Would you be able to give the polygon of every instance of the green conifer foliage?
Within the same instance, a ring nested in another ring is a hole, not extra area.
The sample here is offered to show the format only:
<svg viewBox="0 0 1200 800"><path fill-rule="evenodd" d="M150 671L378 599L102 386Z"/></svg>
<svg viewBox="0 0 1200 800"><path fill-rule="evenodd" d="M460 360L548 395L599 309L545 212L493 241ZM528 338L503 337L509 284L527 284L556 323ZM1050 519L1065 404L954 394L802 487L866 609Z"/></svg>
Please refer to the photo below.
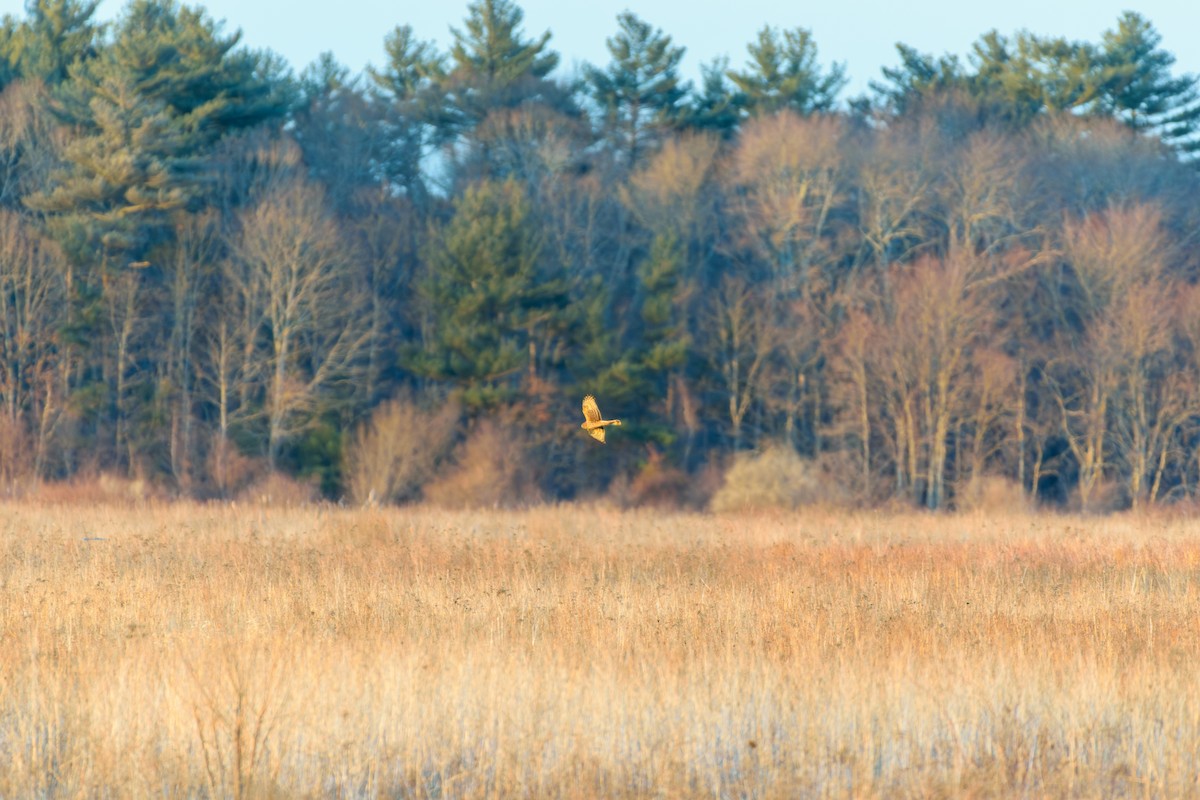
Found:
<svg viewBox="0 0 1200 800"><path fill-rule="evenodd" d="M738 105L750 116L773 113L788 108L802 114L827 111L832 108L838 94L848 81L843 64L834 63L826 73L817 63L817 47L810 30L799 28L780 31L767 25L759 32L757 41L747 47L750 59L745 70L728 72L728 76L738 89Z"/></svg>
<svg viewBox="0 0 1200 800"><path fill-rule="evenodd" d="M942 93L967 89L967 74L959 58L953 55L938 57L922 53L908 45L898 42L895 46L901 62L897 67L883 67L882 72L885 82L871 81L870 86L882 105L897 115L916 110L931 97Z"/></svg>
<svg viewBox="0 0 1200 800"><path fill-rule="evenodd" d="M1106 71L1099 106L1136 130L1147 130L1158 134L1163 140L1185 152L1200 151L1200 92L1195 75L1173 76L1170 71L1176 57L1160 48L1161 36L1147 20L1133 12L1126 12L1118 22L1117 28L1104 34L1099 58Z"/></svg>
<svg viewBox="0 0 1200 800"><path fill-rule="evenodd" d="M686 287L683 277L685 266L685 248L677 235L672 232L664 232L653 237L647 259L640 265L639 278L644 298L641 311L643 326L642 337L646 345L641 359L643 368L651 375L656 376L652 383L662 385L658 387L665 395L665 378L669 373L682 367L686 361L689 340L683 304Z"/></svg>
<svg viewBox="0 0 1200 800"><path fill-rule="evenodd" d="M736 99L727 78L728 59L721 57L701 66L701 85L699 91L694 95L689 115L689 123L696 129L713 131L725 138L730 137L736 129L739 117Z"/></svg>
<svg viewBox="0 0 1200 800"><path fill-rule="evenodd" d="M450 381L462 389L468 408L487 407L514 397L522 383L536 376L537 364L558 346L562 329L568 323L566 277L543 265L541 237L531 216L531 207L519 184L509 179L501 183L486 180L468 188L456 202L454 216L441 230L432 233L428 257L430 272L422 287L433 321L433 333L426 349L413 360L412 368L428 376Z"/></svg>
<svg viewBox="0 0 1200 800"><path fill-rule="evenodd" d="M390 143L382 160L382 166L387 177L405 190L412 198L423 198L426 192L421 169L423 159L429 146L435 142L451 122L444 100L442 85L446 79L445 57L438 53L432 43L417 40L410 25L397 26L384 40L387 63L380 69L368 68L368 75L375 90L384 99L389 111L385 119Z"/></svg>
<svg viewBox="0 0 1200 800"><path fill-rule="evenodd" d="M42 80L51 86L60 83L65 79L72 64L93 57L96 53L95 45L102 27L92 22L99 0L30 0L26 4L27 18L19 23L10 15L6 15L0 35L0 60L6 61L11 75Z"/></svg>
<svg viewBox="0 0 1200 800"><path fill-rule="evenodd" d="M171 0L134 0L118 23L112 40L94 59L74 61L56 97L55 111L78 132L64 147L65 168L54 186L29 198L31 206L52 215L51 223L71 255L81 262L100 256L137 261L163 236L169 212L194 206L204 189L205 150L226 132L281 117L287 108L275 76L263 74L273 63L263 55L235 50L241 34L226 35L202 10L179 5Z"/></svg>
<svg viewBox="0 0 1200 800"><path fill-rule="evenodd" d="M670 37L629 12L618 15L619 32L607 40L607 47L613 59L606 68L588 67L585 74L589 92L599 108L604 126L615 150L627 165L634 165L667 132L681 123L684 116L683 101L689 89L677 72L686 48L674 46Z"/></svg>
<svg viewBox="0 0 1200 800"><path fill-rule="evenodd" d="M559 55L547 48L551 34L547 31L533 41L525 38L520 27L524 14L520 7L508 0L477 0L468 6L464 29L452 28L454 42L450 51L450 68L442 84L450 117L446 121L449 131L462 132L471 129L496 109L514 107L534 99L548 100L559 93L547 76L558 65Z"/></svg>

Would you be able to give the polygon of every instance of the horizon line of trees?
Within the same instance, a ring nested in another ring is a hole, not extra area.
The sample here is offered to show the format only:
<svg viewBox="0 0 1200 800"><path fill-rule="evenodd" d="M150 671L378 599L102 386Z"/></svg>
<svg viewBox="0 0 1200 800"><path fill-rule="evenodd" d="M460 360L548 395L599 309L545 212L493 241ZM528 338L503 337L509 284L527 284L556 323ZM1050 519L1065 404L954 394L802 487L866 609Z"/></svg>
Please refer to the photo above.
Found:
<svg viewBox="0 0 1200 800"><path fill-rule="evenodd" d="M1099 509L1191 498L1200 482L1199 196L1200 100L1195 76L1177 74L1150 21L1128 12L1098 42L987 32L964 60L897 46L900 63L872 83L872 95L844 102L845 66L821 64L809 30L763 27L740 69L714 60L694 87L678 74L684 48L630 11L618 14L607 63L561 79L549 32L530 37L512 0L473 0L446 53L402 25L384 35L387 62L358 76L326 54L296 77L276 54L246 48L200 7L169 0L132 0L112 24L95 21L96 0L27 0L25 16L0 23L0 484L114 471L146 479L180 494L227 497L273 471L317 481L331 498L503 503L616 493L632 502L699 502L697 486L741 452L781 444L810 461L856 503L903 499L932 509L965 504L996 476L1038 501ZM578 399L589 392L626 425L604 449L578 436Z"/></svg>

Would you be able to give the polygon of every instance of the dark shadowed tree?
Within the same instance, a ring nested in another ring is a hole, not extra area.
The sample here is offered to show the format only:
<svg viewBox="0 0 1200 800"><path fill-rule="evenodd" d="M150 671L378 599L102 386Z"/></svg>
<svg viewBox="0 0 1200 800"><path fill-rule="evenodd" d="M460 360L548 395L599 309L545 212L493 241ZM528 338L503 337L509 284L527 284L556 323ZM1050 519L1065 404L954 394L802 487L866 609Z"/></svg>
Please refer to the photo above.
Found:
<svg viewBox="0 0 1200 800"><path fill-rule="evenodd" d="M701 87L694 94L689 114L689 124L695 128L712 131L725 138L730 138L738 126L739 114L733 87L727 77L728 58L719 57L706 64L701 65Z"/></svg>
<svg viewBox="0 0 1200 800"><path fill-rule="evenodd" d="M953 55L937 57L922 53L910 46L900 43L895 46L901 62L897 67L883 67L882 72L885 81L870 81L869 85L880 103L893 112L900 115L919 108L940 93L951 91L965 92L967 88L967 73L959 58Z"/></svg>
<svg viewBox="0 0 1200 800"><path fill-rule="evenodd" d="M379 166L388 179L403 190L416 202L424 201L427 193L422 167L428 148L440 138L451 133L449 113L442 91L442 85L446 78L445 57L437 52L433 43L417 40L410 26L398 26L385 39L386 63L379 69L368 67L368 74L375 89L389 108L383 119L387 133L387 148Z"/></svg>
<svg viewBox="0 0 1200 800"><path fill-rule="evenodd" d="M386 164L392 151L393 141L384 105L371 102L360 85L359 79L350 75L347 68L337 63L329 53L325 53L302 74L300 98L293 116L293 136L301 148L311 176L323 183L329 201L338 213L349 213L356 195L388 184L389 171Z"/></svg>

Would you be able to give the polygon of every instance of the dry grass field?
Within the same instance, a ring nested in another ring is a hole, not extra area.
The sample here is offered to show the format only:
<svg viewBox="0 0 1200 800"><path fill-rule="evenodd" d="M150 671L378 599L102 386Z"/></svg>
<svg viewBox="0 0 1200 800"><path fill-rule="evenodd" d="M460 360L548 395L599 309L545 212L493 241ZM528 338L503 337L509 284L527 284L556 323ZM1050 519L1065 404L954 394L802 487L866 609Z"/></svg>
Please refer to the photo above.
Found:
<svg viewBox="0 0 1200 800"><path fill-rule="evenodd" d="M563 508L484 513L411 510L267 509L202 505L58 506L0 504L0 797L999 797L1196 796L1200 788L1200 522L1176 518L801 513L785 517L735 518Z"/></svg>

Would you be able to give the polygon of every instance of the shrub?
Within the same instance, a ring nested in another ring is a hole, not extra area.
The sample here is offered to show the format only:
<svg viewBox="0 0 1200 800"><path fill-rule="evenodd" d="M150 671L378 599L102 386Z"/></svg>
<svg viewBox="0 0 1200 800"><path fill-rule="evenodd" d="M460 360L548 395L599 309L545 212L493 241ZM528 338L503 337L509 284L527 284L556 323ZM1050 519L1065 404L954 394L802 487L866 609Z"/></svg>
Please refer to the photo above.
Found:
<svg viewBox="0 0 1200 800"><path fill-rule="evenodd" d="M29 496L39 501L51 504L74 505L135 505L149 501L163 500L165 496L155 487L142 478L122 476L109 472L76 476L69 481L53 482L39 482L30 486Z"/></svg>
<svg viewBox="0 0 1200 800"><path fill-rule="evenodd" d="M245 491L260 476L267 472L264 460L250 457L243 454L235 443L218 432L214 432L207 459L206 469L213 490L217 496L224 498L234 497Z"/></svg>
<svg viewBox="0 0 1200 800"><path fill-rule="evenodd" d="M1075 486L1072 490L1068 505L1069 510L1081 513L1094 514L1105 514L1130 508L1130 501L1125 488L1113 480L1106 479L1098 482L1093 488L1085 505L1079 485Z"/></svg>
<svg viewBox="0 0 1200 800"><path fill-rule="evenodd" d="M770 445L760 451L747 453L739 453L725 475L723 484L710 501L710 509L718 512L763 509L783 509L788 510L824 499L819 472L812 462L804 460L786 445Z"/></svg>
<svg viewBox="0 0 1200 800"><path fill-rule="evenodd" d="M320 499L320 492L315 479L306 480L295 478L279 472L268 472L238 494L236 500L241 503L275 507L291 507L307 505Z"/></svg>
<svg viewBox="0 0 1200 800"><path fill-rule="evenodd" d="M433 476L437 467L449 451L459 422L460 411L456 403L446 403L436 410L425 410L406 396L390 400L377 408L369 420L354 433L345 456L345 477L347 489L353 501L364 504L405 502L419 498L422 488Z"/></svg>
<svg viewBox="0 0 1200 800"><path fill-rule="evenodd" d="M626 494L626 504L632 506L663 508L680 508L687 505L688 475L678 468L659 464L651 464L641 469L629 484Z"/></svg>
<svg viewBox="0 0 1200 800"><path fill-rule="evenodd" d="M31 448L29 438L20 422L14 421L5 416L0 416L0 491L9 494L16 493L17 484L25 482L32 477L32 464L29 455Z"/></svg>
<svg viewBox="0 0 1200 800"><path fill-rule="evenodd" d="M609 485L609 496L619 507L649 507L666 509L703 508L714 490L711 481L712 470L707 468L693 475L668 463L663 454L652 447L648 447L649 457L631 478L623 475Z"/></svg>
<svg viewBox="0 0 1200 800"><path fill-rule="evenodd" d="M479 422L463 444L458 448L453 467L428 485L424 492L426 499L437 505L452 508L488 508L521 506L541 499L526 442L518 426L506 424L497 419L484 419Z"/></svg>
<svg viewBox="0 0 1200 800"><path fill-rule="evenodd" d="M1000 476L981 476L965 483L955 495L955 506L958 510L997 513L1027 513L1033 511L1033 506L1028 497L1016 481Z"/></svg>

